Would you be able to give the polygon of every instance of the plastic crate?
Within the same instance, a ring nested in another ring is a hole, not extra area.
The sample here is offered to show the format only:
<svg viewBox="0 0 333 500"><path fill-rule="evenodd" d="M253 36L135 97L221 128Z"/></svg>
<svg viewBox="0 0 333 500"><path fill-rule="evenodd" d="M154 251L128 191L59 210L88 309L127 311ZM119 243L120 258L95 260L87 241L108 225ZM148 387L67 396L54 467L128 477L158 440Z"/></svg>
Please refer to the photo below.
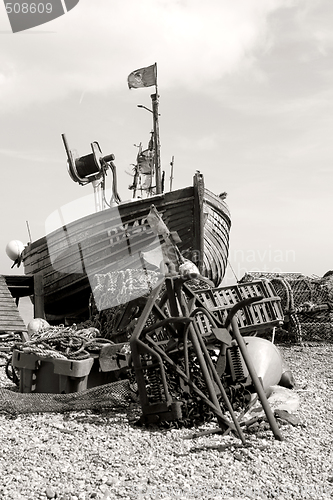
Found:
<svg viewBox="0 0 333 500"><path fill-rule="evenodd" d="M19 375L20 383L19 388L21 393L29 393L33 392L40 393L58 393L56 394L79 392L88 388L88 378L95 359L91 357L83 360L73 360L53 358L45 358L33 353L26 353L14 349L12 357L12 363L13 367L19 370Z"/></svg>
<svg viewBox="0 0 333 500"><path fill-rule="evenodd" d="M275 326L280 326L284 320L280 297L276 294L275 290L268 280L260 280L247 283L243 283L225 287L199 290L195 292L199 300L220 322L224 324L230 309L242 300L252 297L263 297L260 301L244 307L238 312L236 317L240 331L242 335L256 332L266 332L271 330ZM204 331L209 328L207 317L201 316L201 329Z"/></svg>

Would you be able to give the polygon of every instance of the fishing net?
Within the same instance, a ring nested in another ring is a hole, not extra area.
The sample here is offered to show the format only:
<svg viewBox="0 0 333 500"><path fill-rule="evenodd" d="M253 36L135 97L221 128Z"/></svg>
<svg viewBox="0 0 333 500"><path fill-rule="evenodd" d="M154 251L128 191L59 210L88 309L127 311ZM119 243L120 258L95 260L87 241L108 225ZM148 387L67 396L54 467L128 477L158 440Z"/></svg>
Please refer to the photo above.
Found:
<svg viewBox="0 0 333 500"><path fill-rule="evenodd" d="M333 342L333 272L329 272L322 277L308 277L304 275L295 273L250 273L245 275L240 282L252 281L258 279L266 279L270 281L281 300L281 305L285 316L286 326L289 335L289 339L297 342L306 341L320 341Z"/></svg>
<svg viewBox="0 0 333 500"><path fill-rule="evenodd" d="M103 274L96 274L92 279L92 290L96 305L98 310L102 310L128 303L130 301L138 297L147 296L162 278L162 274L150 270L130 269L116 271Z"/></svg>
<svg viewBox="0 0 333 500"><path fill-rule="evenodd" d="M0 412L13 415L27 413L52 412L62 412L86 410L104 411L119 408L127 408L129 404L135 400L135 394L132 390L127 379L118 381L74 393L64 394L36 393L20 393L10 389L0 388Z"/></svg>
<svg viewBox="0 0 333 500"><path fill-rule="evenodd" d="M98 355L103 347L114 343L98 336L99 332L94 328L79 329L75 326L67 327L61 325L54 327L50 326L32 334L29 341L22 341L19 335L15 335L11 341L0 346L7 351L1 352L1 363L9 380L14 384L9 388L4 387L0 388L0 413L5 413L13 415L24 413L53 412L61 412L87 410L107 410L119 408L126 408L135 398L135 392L128 378L119 375L116 380L86 389L60 393L56 393L52 390L53 378L58 379L59 375L50 374L46 375L51 378L46 386L50 388L49 392L34 392L32 380L30 392L17 392L20 384L20 378L31 369L30 362L26 367L18 368L15 364L15 353L19 353L27 359L31 356L39 359L34 377L40 378L43 366L52 364L58 360L72 362L83 362L92 355Z"/></svg>

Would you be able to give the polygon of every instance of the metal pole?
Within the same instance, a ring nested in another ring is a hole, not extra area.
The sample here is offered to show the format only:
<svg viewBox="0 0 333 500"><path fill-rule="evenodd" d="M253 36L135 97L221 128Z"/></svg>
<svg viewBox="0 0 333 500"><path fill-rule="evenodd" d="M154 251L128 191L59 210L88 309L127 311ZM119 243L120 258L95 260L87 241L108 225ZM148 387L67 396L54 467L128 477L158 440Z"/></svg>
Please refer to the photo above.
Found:
<svg viewBox="0 0 333 500"><path fill-rule="evenodd" d="M273 413L269 404L264 390L257 374L251 358L248 353L246 345L242 336L239 331L237 322L235 317L232 317L231 321L232 333L237 342L247 367L252 380L254 386L266 415L268 421L270 425L272 431L276 439L282 441L283 437L278 426Z"/></svg>
<svg viewBox="0 0 333 500"><path fill-rule="evenodd" d="M159 97L157 91L157 85L156 87L156 93L151 95L153 112L153 119L154 141L154 155L156 186L156 194L161 194L162 192L161 166L160 151L159 125L158 118L159 115L158 110L159 101L158 100Z"/></svg>
<svg viewBox="0 0 333 500"><path fill-rule="evenodd" d="M174 156L172 156L172 159L170 164L171 168L170 179L170 191L172 191L173 176L174 168Z"/></svg>

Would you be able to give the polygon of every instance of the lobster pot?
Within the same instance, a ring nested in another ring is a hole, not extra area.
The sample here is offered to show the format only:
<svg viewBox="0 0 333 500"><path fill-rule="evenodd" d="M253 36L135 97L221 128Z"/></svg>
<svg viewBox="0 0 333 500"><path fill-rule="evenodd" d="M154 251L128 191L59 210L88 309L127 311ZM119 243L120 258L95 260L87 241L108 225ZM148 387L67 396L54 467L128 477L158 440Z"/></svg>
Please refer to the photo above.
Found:
<svg viewBox="0 0 333 500"><path fill-rule="evenodd" d="M290 340L303 341L333 341L333 315L331 311L333 308L333 274L328 273L328 275L321 278L314 278L294 273L283 273L279 274L269 273L252 273L244 276L241 281L252 282L260 277L267 279L273 286L281 301L281 306L285 316L286 328L289 334Z"/></svg>
<svg viewBox="0 0 333 500"><path fill-rule="evenodd" d="M284 319L280 303L280 298L271 284L266 280L257 280L249 283L239 283L236 285L207 289L196 290L196 294L202 305L207 308L220 323L224 324L230 310L234 306L240 301L249 298L257 297L261 299L254 303L244 306L236 315L236 320L240 331L242 335L252 334L271 335L273 328L282 324ZM205 332L205 325L200 324L199 327L201 331Z"/></svg>
<svg viewBox="0 0 333 500"><path fill-rule="evenodd" d="M318 278L307 277L305 275L293 273L247 273L240 281L240 283L249 283L261 279L266 279L272 284L276 293L281 299L281 305L284 312L289 312L290 306L299 307L308 302L318 304L329 303L333 305L333 276Z"/></svg>
<svg viewBox="0 0 333 500"><path fill-rule="evenodd" d="M329 342L333 342L333 313L329 311L323 311L317 314L313 314L307 313L297 314L299 335L301 335L302 341L311 342L318 342L322 341Z"/></svg>
<svg viewBox="0 0 333 500"><path fill-rule="evenodd" d="M332 323L302 323L301 321L300 326L301 330L302 340L308 342L318 342L322 341L329 342L333 342L333 330Z"/></svg>
<svg viewBox="0 0 333 500"><path fill-rule="evenodd" d="M286 314L295 307L298 307L307 302L313 302L314 300L315 291L313 286L308 279L296 278L288 279L277 276L269 279L269 280L277 294L280 297L282 310Z"/></svg>

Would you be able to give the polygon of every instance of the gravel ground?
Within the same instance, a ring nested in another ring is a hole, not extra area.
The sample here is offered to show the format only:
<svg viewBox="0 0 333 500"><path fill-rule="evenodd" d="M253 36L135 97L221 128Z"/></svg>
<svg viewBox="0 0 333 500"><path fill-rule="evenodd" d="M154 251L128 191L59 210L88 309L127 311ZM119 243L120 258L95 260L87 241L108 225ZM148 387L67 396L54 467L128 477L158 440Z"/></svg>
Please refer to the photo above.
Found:
<svg viewBox="0 0 333 500"><path fill-rule="evenodd" d="M141 428L134 425L140 413L140 407L134 403L127 409L103 413L85 412L24 414L12 419L4 413L0 414L0 432L2 452L0 458L0 498L8 500L33 500L55 498L64 500L113 499L223 499L227 500L268 499L284 500L295 499L323 500L333 498L332 437L332 369L333 345L318 344L299 346L279 346L293 373L297 385L293 392L298 395L300 404L295 414L301 422L297 426L280 422L283 441L275 440L271 431L263 423L255 433L246 432L247 446L241 446L238 438L232 435L224 436L216 434L187 440L197 429L166 430ZM1 366L0 373L0 387L13 388L13 384L7 379ZM213 422L199 429L215 428L217 423Z"/></svg>

